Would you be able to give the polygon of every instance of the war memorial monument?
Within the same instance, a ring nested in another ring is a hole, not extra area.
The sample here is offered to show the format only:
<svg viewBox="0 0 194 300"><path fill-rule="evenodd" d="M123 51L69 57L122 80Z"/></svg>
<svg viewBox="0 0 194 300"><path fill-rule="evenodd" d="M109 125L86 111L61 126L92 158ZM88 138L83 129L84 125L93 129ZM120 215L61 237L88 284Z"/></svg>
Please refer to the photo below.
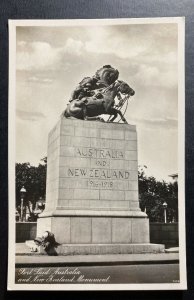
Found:
<svg viewBox="0 0 194 300"><path fill-rule="evenodd" d="M135 93L128 84L118 79L119 72L107 64L96 72L95 76L84 78L73 93L65 111L56 125L49 134L48 142L46 201L46 209L39 217L37 227L37 236L41 236L46 231L52 232L57 243L56 250L57 254L114 254L162 252L165 246L150 243L149 232L149 220L145 212L141 211L139 207L138 182L138 155L136 126L128 124L121 110L124 103ZM99 115L110 115L108 121L104 121ZM114 121L119 114L122 123ZM116 104L116 96L118 104Z"/></svg>

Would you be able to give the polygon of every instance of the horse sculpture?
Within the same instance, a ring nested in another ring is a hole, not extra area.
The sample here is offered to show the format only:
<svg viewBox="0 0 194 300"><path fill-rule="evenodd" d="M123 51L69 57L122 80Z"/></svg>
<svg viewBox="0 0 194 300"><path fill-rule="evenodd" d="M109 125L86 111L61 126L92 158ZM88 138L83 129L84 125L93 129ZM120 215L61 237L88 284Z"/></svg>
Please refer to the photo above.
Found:
<svg viewBox="0 0 194 300"><path fill-rule="evenodd" d="M135 91L126 83L120 80L117 80L113 83L107 87L96 90L94 90L94 95L90 97L85 97L78 101L77 98L68 104L64 112L64 116L67 118L72 117L84 120L99 120L103 121L103 119L97 116L103 114L107 114L113 116L109 122L113 122L119 114L121 119L124 123L128 123L120 110L114 107L115 103L115 98L117 95L121 102L122 101L121 94L126 95L129 97L134 95ZM119 107L119 105L116 106Z"/></svg>

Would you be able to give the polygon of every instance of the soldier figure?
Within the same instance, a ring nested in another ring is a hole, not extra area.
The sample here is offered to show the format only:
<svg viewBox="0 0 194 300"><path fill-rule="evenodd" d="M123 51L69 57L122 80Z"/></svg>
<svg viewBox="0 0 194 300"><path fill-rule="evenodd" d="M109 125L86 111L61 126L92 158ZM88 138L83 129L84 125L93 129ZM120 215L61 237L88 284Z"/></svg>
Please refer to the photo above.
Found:
<svg viewBox="0 0 194 300"><path fill-rule="evenodd" d="M101 85L101 84L107 86L111 85L113 83L118 79L119 75L119 73L117 69L115 69L110 65L104 65L103 67L98 70L97 71L95 75L98 81L98 84Z"/></svg>
<svg viewBox="0 0 194 300"><path fill-rule="evenodd" d="M93 94L92 90L98 89L97 84L97 80L94 75L93 77L85 77L79 84L73 92L71 98L69 102L70 102L76 99L79 101L80 100L84 97L88 97L93 96L94 92Z"/></svg>
<svg viewBox="0 0 194 300"><path fill-rule="evenodd" d="M83 97L90 97L94 95L95 94L94 90L106 87L113 83L114 82L118 79L119 72L115 69L109 65L105 65L97 71L95 75L92 77L85 77L79 84L73 92L70 100L68 101L70 102L74 100L80 101Z"/></svg>

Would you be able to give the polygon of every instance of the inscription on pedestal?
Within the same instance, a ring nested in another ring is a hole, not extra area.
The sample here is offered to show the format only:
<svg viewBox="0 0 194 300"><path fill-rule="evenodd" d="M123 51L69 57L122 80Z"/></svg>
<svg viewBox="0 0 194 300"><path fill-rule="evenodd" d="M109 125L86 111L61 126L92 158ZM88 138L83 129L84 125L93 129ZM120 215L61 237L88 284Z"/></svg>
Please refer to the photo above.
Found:
<svg viewBox="0 0 194 300"><path fill-rule="evenodd" d="M50 135L48 163L47 186L48 198L53 199L53 195L56 195L56 201L57 207L82 209L80 208L95 209L124 209L139 210L138 195L137 147L136 131L134 126L126 125L107 124L69 120L63 119L58 130ZM58 156L59 160L55 162L56 173L52 166L53 157ZM52 151L55 142L55 155ZM58 178L55 177L58 168ZM56 143L57 139L60 142Z"/></svg>
<svg viewBox="0 0 194 300"><path fill-rule="evenodd" d="M119 150L111 149L107 149L89 148L75 148L75 152L77 156L82 157L87 157L109 159L123 159L124 157L124 155L123 151Z"/></svg>
<svg viewBox="0 0 194 300"><path fill-rule="evenodd" d="M112 160L122 160L126 157L124 151L113 149L89 148L84 147L75 148L74 155L75 157L79 157L89 159L92 165L97 167L95 168L68 168L67 177L85 178L89 179L87 183L88 188L98 188L107 189L105 188L112 189L114 186L114 180L129 180L130 176L130 172L126 170L119 170L111 169L111 164Z"/></svg>

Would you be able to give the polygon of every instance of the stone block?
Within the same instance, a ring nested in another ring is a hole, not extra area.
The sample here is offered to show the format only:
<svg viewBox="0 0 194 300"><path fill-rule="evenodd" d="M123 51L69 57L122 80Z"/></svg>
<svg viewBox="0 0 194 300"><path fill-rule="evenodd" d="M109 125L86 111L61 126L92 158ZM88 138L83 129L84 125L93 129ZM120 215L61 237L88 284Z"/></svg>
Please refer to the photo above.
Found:
<svg viewBox="0 0 194 300"><path fill-rule="evenodd" d="M57 217L59 218L52 218L52 225L51 232L53 232L55 236L56 242L61 244L66 243L70 243L70 218L66 217L61 218Z"/></svg>
<svg viewBox="0 0 194 300"><path fill-rule="evenodd" d="M125 191L125 200L134 201L138 201L138 191Z"/></svg>
<svg viewBox="0 0 194 300"><path fill-rule="evenodd" d="M99 159L93 158L91 158L90 161L91 164L90 167L96 169L103 169L107 168L106 169L110 167L110 160L108 159L103 159L97 158Z"/></svg>
<svg viewBox="0 0 194 300"><path fill-rule="evenodd" d="M75 136L82 137L93 137L98 138L99 136L99 129L95 128L78 127L77 127L75 127Z"/></svg>
<svg viewBox="0 0 194 300"><path fill-rule="evenodd" d="M83 243L90 243L92 242L91 225L91 218L87 218L75 217L76 218L71 218L71 243L76 243L74 244Z"/></svg>
<svg viewBox="0 0 194 300"><path fill-rule="evenodd" d="M124 191L117 191L113 190L115 191L109 190L100 190L100 200L114 200L112 201L117 200L125 200Z"/></svg>
<svg viewBox="0 0 194 300"><path fill-rule="evenodd" d="M37 221L37 237L41 237L45 231L51 231L52 233L52 221L51 217L47 217L49 218L38 218Z"/></svg>
<svg viewBox="0 0 194 300"><path fill-rule="evenodd" d="M127 151L129 150L125 151L125 159L128 160L133 161L137 161L137 151L131 151L133 150Z"/></svg>
<svg viewBox="0 0 194 300"><path fill-rule="evenodd" d="M66 245L65 244L58 246L56 250L58 254L59 255L85 255L89 254L94 255L115 254L131 254L135 253L137 254L154 253L160 253L164 252L164 245L158 244L74 244ZM42 250L42 254L46 254L43 252Z"/></svg>
<svg viewBox="0 0 194 300"><path fill-rule="evenodd" d="M56 150L49 153L48 154L48 163L47 161L48 167L51 163L55 164L54 163L56 164L59 160L59 149Z"/></svg>
<svg viewBox="0 0 194 300"><path fill-rule="evenodd" d="M121 140L125 138L125 136L124 131L120 130L115 130L117 131L102 129L100 131L100 137L103 138L110 139L114 139Z"/></svg>
<svg viewBox="0 0 194 300"><path fill-rule="evenodd" d="M80 145L84 147L90 147L90 138L78 136L73 136L75 137L69 136L61 136L60 138L60 142L61 146L80 146Z"/></svg>
<svg viewBox="0 0 194 300"><path fill-rule="evenodd" d="M120 123L108 123L110 124L104 123L105 125L105 129L108 128L108 129L113 131L120 130L125 131L129 130L132 131L136 130L136 126L135 125Z"/></svg>
<svg viewBox="0 0 194 300"><path fill-rule="evenodd" d="M94 200L90 201L90 208L95 209L99 209L120 210L125 210L129 208L129 204L128 201L119 201L103 200Z"/></svg>
<svg viewBox="0 0 194 300"><path fill-rule="evenodd" d="M135 140L131 140L129 141L125 141L125 150L132 151L137 151L137 141Z"/></svg>
<svg viewBox="0 0 194 300"><path fill-rule="evenodd" d="M69 205L69 200L58 200L58 207L57 208L63 207L67 207L68 209Z"/></svg>
<svg viewBox="0 0 194 300"><path fill-rule="evenodd" d="M47 183L47 193L52 191L55 190L58 186L58 180L56 179L54 180L47 181L48 185Z"/></svg>
<svg viewBox="0 0 194 300"><path fill-rule="evenodd" d="M120 190L124 191L129 189L128 183L127 179L126 181L122 180L113 180L115 181L111 181L113 182L112 189L113 190Z"/></svg>
<svg viewBox="0 0 194 300"><path fill-rule="evenodd" d="M74 126L68 125L64 126L61 126L61 135L74 136Z"/></svg>
<svg viewBox="0 0 194 300"><path fill-rule="evenodd" d="M92 218L92 243L111 243L111 218Z"/></svg>
<svg viewBox="0 0 194 300"><path fill-rule="evenodd" d="M130 130L127 131L126 129L125 134L125 140L128 140L133 141L137 140L137 133L134 131L128 131Z"/></svg>
<svg viewBox="0 0 194 300"><path fill-rule="evenodd" d="M113 149L117 149L122 150L124 151L125 147L125 141L120 139L112 139L108 140L109 142L109 147Z"/></svg>
<svg viewBox="0 0 194 300"><path fill-rule="evenodd" d="M123 149L130 150L124 146L127 144L125 140L115 139L98 138L91 138L91 147L102 148L108 148L112 149L123 150Z"/></svg>
<svg viewBox="0 0 194 300"><path fill-rule="evenodd" d="M62 179L64 178L64 181L68 176L69 178L69 167L61 166L59 168L59 178Z"/></svg>
<svg viewBox="0 0 194 300"><path fill-rule="evenodd" d="M130 170L130 171L133 170L133 171L137 171L138 167L138 165L137 160L133 160L129 161L130 160L125 160L125 169Z"/></svg>
<svg viewBox="0 0 194 300"><path fill-rule="evenodd" d="M110 207L110 205L109 201L101 201L97 200L94 200L90 201L90 208L93 209L106 209Z"/></svg>
<svg viewBox="0 0 194 300"><path fill-rule="evenodd" d="M129 179L130 181L134 181L138 182L138 171L132 171L132 170L128 173L130 173Z"/></svg>
<svg viewBox="0 0 194 300"><path fill-rule="evenodd" d="M51 211L55 209L58 195L58 190L56 190L58 189L46 192L46 204L45 211Z"/></svg>
<svg viewBox="0 0 194 300"><path fill-rule="evenodd" d="M60 120L49 133L48 138L48 144L52 143L53 141L59 137L60 133Z"/></svg>
<svg viewBox="0 0 194 300"><path fill-rule="evenodd" d="M98 148L108 148L110 147L109 142L109 140L105 139L95 138L91 138L90 143L91 147Z"/></svg>
<svg viewBox="0 0 194 300"><path fill-rule="evenodd" d="M69 203L69 208L76 209L84 209L88 208L86 209L90 208L90 202L93 202L90 200L70 200Z"/></svg>
<svg viewBox="0 0 194 300"><path fill-rule="evenodd" d="M84 120L83 124L83 127L90 128L98 128L96 129L102 128L106 128L106 127L105 123L98 121L93 122L95 121L89 121L89 119L86 123Z"/></svg>
<svg viewBox="0 0 194 300"><path fill-rule="evenodd" d="M113 218L112 221L112 243L122 243L126 244L127 243L131 243L131 220L128 218Z"/></svg>
<svg viewBox="0 0 194 300"><path fill-rule="evenodd" d="M59 189L58 192L58 199L61 200L67 200L74 199L74 190L72 189Z"/></svg>
<svg viewBox="0 0 194 300"><path fill-rule="evenodd" d="M90 158L76 157L72 157L71 159L68 157L60 157L60 165L61 167L64 166L72 168L87 167L89 168L90 166Z"/></svg>
<svg viewBox="0 0 194 300"><path fill-rule="evenodd" d="M68 118L68 119L66 118L62 118L61 121L61 126L72 125L70 126L81 127L85 126L83 125L85 121L83 120L78 119L74 118Z"/></svg>
<svg viewBox="0 0 194 300"><path fill-rule="evenodd" d="M128 181L128 190L134 191L132 190L137 191L138 191L138 181L136 180L132 180Z"/></svg>
<svg viewBox="0 0 194 300"><path fill-rule="evenodd" d="M88 180L86 179L81 179L77 180L77 178L60 178L59 181L59 188L66 189L66 188L69 189L67 188L74 189L79 189L83 188L84 189L88 188Z"/></svg>
<svg viewBox="0 0 194 300"><path fill-rule="evenodd" d="M125 210L125 211L129 209L129 202L127 201L117 200L111 201L113 200L108 200L110 203L109 209L112 210Z"/></svg>
<svg viewBox="0 0 194 300"><path fill-rule="evenodd" d="M125 160L121 160L117 159L118 160L111 160L110 163L110 168L113 169L122 169L127 170L125 169L129 170L128 169L126 165Z"/></svg>
<svg viewBox="0 0 194 300"><path fill-rule="evenodd" d="M128 205L130 206L128 206L130 210L135 210L139 209L139 201L128 201Z"/></svg>
<svg viewBox="0 0 194 300"><path fill-rule="evenodd" d="M76 118L75 120L70 118L61 118L61 124L62 128L64 126L70 125L71 126L75 126L75 122Z"/></svg>
<svg viewBox="0 0 194 300"><path fill-rule="evenodd" d="M53 153L57 151L60 145L60 141L58 137L57 140L56 138L53 142L49 144L47 149L48 151L47 156L48 156Z"/></svg>
<svg viewBox="0 0 194 300"><path fill-rule="evenodd" d="M132 221L132 243L149 243L149 219L147 218L133 218Z"/></svg>
<svg viewBox="0 0 194 300"><path fill-rule="evenodd" d="M70 157L74 157L74 147L65 146L61 146L60 149L60 156Z"/></svg>
<svg viewBox="0 0 194 300"><path fill-rule="evenodd" d="M74 199L92 200L98 200L99 198L99 190L95 190L81 189L75 189L74 192Z"/></svg>

